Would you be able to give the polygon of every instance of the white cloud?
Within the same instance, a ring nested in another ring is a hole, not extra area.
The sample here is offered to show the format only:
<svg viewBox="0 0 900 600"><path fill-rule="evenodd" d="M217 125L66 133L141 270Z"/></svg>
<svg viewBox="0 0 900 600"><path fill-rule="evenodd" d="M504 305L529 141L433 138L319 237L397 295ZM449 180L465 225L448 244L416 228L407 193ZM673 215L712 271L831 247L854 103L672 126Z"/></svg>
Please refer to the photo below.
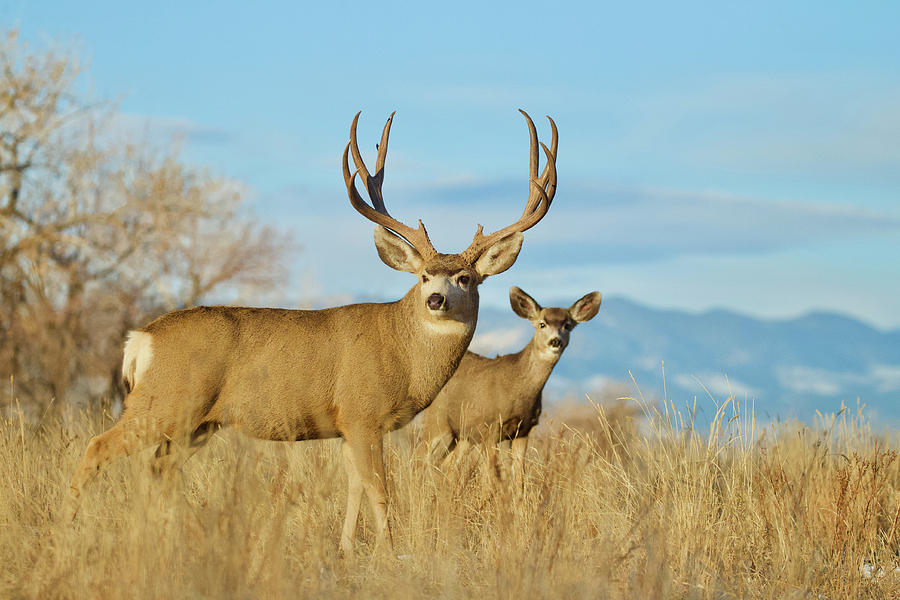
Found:
<svg viewBox="0 0 900 600"><path fill-rule="evenodd" d="M888 365L878 364L870 367L869 372L869 376L874 379L876 383L876 387L879 392L889 392L900 391L900 365Z"/></svg>
<svg viewBox="0 0 900 600"><path fill-rule="evenodd" d="M513 329L498 329L475 334L469 348L473 352L487 356L492 356L495 354L501 354L519 350L523 346L524 330L520 328Z"/></svg>
<svg viewBox="0 0 900 600"><path fill-rule="evenodd" d="M900 164L900 150L894 142L900 132L900 113L897 109L900 89L893 73L830 70L826 73L744 75L717 78L702 86L677 87L638 97L621 118L631 125L617 142L616 151L626 154L645 153L649 147L669 157L669 163L709 169L724 167L736 172L791 173L795 178L813 173L827 177L844 174L863 175L874 171L890 177L890 171ZM610 107L622 106L624 98L612 96Z"/></svg>
<svg viewBox="0 0 900 600"><path fill-rule="evenodd" d="M786 367L779 367L776 371L776 375L780 384L789 390L801 393L809 393L825 396L832 396L842 393L855 393L855 389L861 386L873 386L881 393L896 391L900 391L900 365L875 364L868 367L864 372L858 373L842 371L835 371L798 365Z"/></svg>
<svg viewBox="0 0 900 600"><path fill-rule="evenodd" d="M803 366L793 366L789 367L780 367L776 369L776 376L780 384L787 389L799 393L808 393L825 396L831 396L839 394L844 388L844 383L847 378L846 374L841 374L821 369Z"/></svg>
<svg viewBox="0 0 900 600"><path fill-rule="evenodd" d="M585 386L592 390L602 390L614 385L620 385L621 382L607 375L600 374L596 374L587 379Z"/></svg>
<svg viewBox="0 0 900 600"><path fill-rule="evenodd" d="M758 396L758 391L751 386L738 380L734 379L723 373L704 372L693 375L679 374L674 377L675 384L694 393L701 393L705 395L707 390L716 399L723 400L731 396L738 398L753 398Z"/></svg>
<svg viewBox="0 0 900 600"><path fill-rule="evenodd" d="M206 143L217 144L230 142L233 138L233 134L223 128L206 126L184 117L155 116L120 112L112 115L108 124L109 128L127 139L140 141L149 140L155 144L171 144L172 142L189 141L193 143Z"/></svg>
<svg viewBox="0 0 900 600"><path fill-rule="evenodd" d="M561 266L593 264L606 265L648 263L683 256L755 256L776 251L809 248L846 241L900 237L900 212L895 209L867 209L847 204L805 202L740 196L714 191L614 186L578 181L567 184L565 202L557 202L540 225L527 233L528 248L538 248L541 262ZM413 223L421 217L436 245L445 253L466 248L479 222L489 231L506 226L516 218L523 202L522 182L503 180L462 180L457 182L425 185L397 185L391 191L390 212L403 221ZM359 220L339 198L319 204L342 221ZM307 203L296 202L296 210L307 210Z"/></svg>
<svg viewBox="0 0 900 600"><path fill-rule="evenodd" d="M663 359L655 355L645 355L638 358L636 362L637 366L642 369L648 371L654 371L662 368Z"/></svg>

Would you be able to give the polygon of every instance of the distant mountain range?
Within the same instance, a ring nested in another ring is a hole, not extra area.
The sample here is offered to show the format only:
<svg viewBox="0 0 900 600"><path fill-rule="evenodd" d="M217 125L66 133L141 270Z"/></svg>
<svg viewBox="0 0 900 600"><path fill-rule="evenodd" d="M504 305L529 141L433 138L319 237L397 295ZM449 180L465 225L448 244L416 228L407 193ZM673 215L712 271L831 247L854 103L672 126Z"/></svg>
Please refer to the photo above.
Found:
<svg viewBox="0 0 900 600"><path fill-rule="evenodd" d="M547 394L551 399L573 394L580 397L613 382L631 382L630 371L645 397L663 398L663 362L667 397L679 408L697 398L699 410L708 415L716 410L710 396L722 402L732 393L741 402L754 400L758 420L797 418L811 424L817 409L823 413L837 412L842 400L855 411L858 397L876 426L900 425L900 330L882 332L854 319L833 313L814 313L788 320L761 320L718 309L697 314L680 311L652 309L622 298L605 299L597 317L573 330L571 341L548 383ZM472 350L489 356L517 351L527 343L533 330L529 324L511 311L483 307ZM568 306L572 299L557 304L541 298L545 306Z"/></svg>

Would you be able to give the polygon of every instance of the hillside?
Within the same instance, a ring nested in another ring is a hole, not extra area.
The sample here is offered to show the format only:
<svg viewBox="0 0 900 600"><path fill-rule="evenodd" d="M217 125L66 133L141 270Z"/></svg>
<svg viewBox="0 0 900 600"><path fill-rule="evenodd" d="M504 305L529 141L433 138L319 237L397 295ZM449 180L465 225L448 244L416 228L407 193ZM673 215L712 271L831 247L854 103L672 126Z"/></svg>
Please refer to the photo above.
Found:
<svg viewBox="0 0 900 600"><path fill-rule="evenodd" d="M681 311L653 309L622 298L605 299L598 317L574 330L571 342L547 386L551 395L585 394L610 381L630 381L629 370L645 395L663 396L662 366L665 362L665 380L668 397L680 406L697 396L699 407L707 413L713 407L705 388L718 400L724 400L731 390L739 399L755 400L757 416L766 419L795 417L811 422L817 409L825 412L838 410L841 400L855 407L857 398L884 422L900 421L900 331L882 332L855 319L832 313L814 313L788 320L763 320L719 310L695 314ZM491 356L520 349L531 336L531 326L508 310L482 308L473 349ZM565 300L555 303L547 301L546 305L569 305Z"/></svg>

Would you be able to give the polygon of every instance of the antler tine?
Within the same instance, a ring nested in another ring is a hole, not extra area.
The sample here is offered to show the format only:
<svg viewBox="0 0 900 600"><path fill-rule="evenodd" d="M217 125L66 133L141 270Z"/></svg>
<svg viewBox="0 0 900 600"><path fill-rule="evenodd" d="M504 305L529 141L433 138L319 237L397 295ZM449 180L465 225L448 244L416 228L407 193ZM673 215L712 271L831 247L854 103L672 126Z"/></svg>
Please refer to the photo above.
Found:
<svg viewBox="0 0 900 600"><path fill-rule="evenodd" d="M470 262L477 260L484 251L499 240L513 233L526 231L535 225L546 215L555 194L557 183L557 173L555 164L558 134L555 122L548 116L552 130L551 149L537 139L537 134L532 120L524 111L520 110L526 119L530 136L530 151L529 172L530 188L529 197L522 215L515 223L486 236L483 233L483 227L479 225L471 244L462 254ZM538 144L542 149L548 161L539 179L537 174L538 166Z"/></svg>
<svg viewBox="0 0 900 600"><path fill-rule="evenodd" d="M537 175L539 163L538 148L538 139L535 125L529 115L521 109L518 111L525 117L529 133L530 146L529 173L529 180L537 179ZM536 209L540 200L540 196L534 193L530 193L529 198L523 211L522 217L529 215Z"/></svg>
<svg viewBox="0 0 900 600"><path fill-rule="evenodd" d="M358 121L361 111L355 115L352 122L350 140L352 154L355 165L360 174L375 209L380 212L388 214L381 192L381 184L383 180L383 172L379 175L379 168L376 166L376 176L373 178L370 174L362 158L358 147L356 130ZM384 157L379 146L378 158L375 165L383 164ZM391 121L393 117L393 112L385 126L386 132L389 132ZM384 142L384 133L383 131L382 142Z"/></svg>
<svg viewBox="0 0 900 600"><path fill-rule="evenodd" d="M547 157L545 166L539 179L540 187L546 192L548 197L551 202L555 193L556 183L555 163L557 155L558 137L558 131L555 123L551 117L547 116L550 123L552 132L551 145L549 150L541 143ZM529 214L538 208L540 204L541 196L535 193L532 193L526 206L523 216ZM536 164L536 154L532 154L532 164ZM552 177L552 185L550 185L551 173L551 169L553 170ZM536 167L532 176L533 179L536 174Z"/></svg>
<svg viewBox="0 0 900 600"><path fill-rule="evenodd" d="M437 253L430 240L423 223L419 220L417 229L408 226L390 216L384 204L381 191L384 174L384 167L391 124L394 113L392 113L384 127L376 161L376 176L370 176L360 154L356 140L356 127L360 113L356 113L351 126L351 138L344 150L342 158L342 170L350 201L355 210L371 221L393 231L407 241L424 257L431 256ZM365 181L366 187L372 202L372 207L362 199L355 185L356 174L361 174ZM351 175L348 158L352 151L356 169Z"/></svg>
<svg viewBox="0 0 900 600"><path fill-rule="evenodd" d="M523 110L519 108L519 112L525 117L529 131L530 141L530 153L529 176L530 179L536 179L538 175L537 173L539 161L538 152L538 139L535 126L529 115Z"/></svg>
<svg viewBox="0 0 900 600"><path fill-rule="evenodd" d="M545 206L544 211L546 212L552 202L556 192L557 184L556 155L542 143L541 144L547 158L547 163L545 167L544 173L539 181L539 189L544 192L545 200Z"/></svg>
<svg viewBox="0 0 900 600"><path fill-rule="evenodd" d="M523 232L537 224L546 214L549 209L555 194L557 179L557 174L554 157L546 145L541 142L539 143L547 158L547 165L545 169L546 181L542 175L541 180L531 179L532 197L536 199L534 203L534 208L513 225L498 231L490 236L500 239L516 230ZM531 199L528 204L532 204Z"/></svg>
<svg viewBox="0 0 900 600"><path fill-rule="evenodd" d="M383 181L384 171L384 165L388 146L388 142L392 121L396 111L392 112L383 129L381 140L378 146L378 153L376 163L376 178L379 178L379 186L381 181Z"/></svg>
<svg viewBox="0 0 900 600"><path fill-rule="evenodd" d="M558 139L558 132L557 127L553 119L548 114L547 119L549 120L551 127L552 135L550 147L550 154L552 154L552 160L548 160L542 173L540 180L546 189L547 178L549 174L549 170L551 167L551 161L553 164L555 170L555 162L558 155L557 153Z"/></svg>

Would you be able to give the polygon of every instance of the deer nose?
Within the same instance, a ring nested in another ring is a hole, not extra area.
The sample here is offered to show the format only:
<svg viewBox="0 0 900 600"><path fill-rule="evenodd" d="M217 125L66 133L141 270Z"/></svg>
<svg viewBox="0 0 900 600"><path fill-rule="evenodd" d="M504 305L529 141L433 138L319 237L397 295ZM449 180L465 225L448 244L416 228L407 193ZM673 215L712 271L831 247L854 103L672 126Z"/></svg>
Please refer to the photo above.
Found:
<svg viewBox="0 0 900 600"><path fill-rule="evenodd" d="M445 302L445 297L438 293L432 293L427 299L426 303L427 307L431 310L440 310L444 306Z"/></svg>
<svg viewBox="0 0 900 600"><path fill-rule="evenodd" d="M548 342L549 346L550 346L554 348L558 348L562 346L562 342L560 338L553 338Z"/></svg>

